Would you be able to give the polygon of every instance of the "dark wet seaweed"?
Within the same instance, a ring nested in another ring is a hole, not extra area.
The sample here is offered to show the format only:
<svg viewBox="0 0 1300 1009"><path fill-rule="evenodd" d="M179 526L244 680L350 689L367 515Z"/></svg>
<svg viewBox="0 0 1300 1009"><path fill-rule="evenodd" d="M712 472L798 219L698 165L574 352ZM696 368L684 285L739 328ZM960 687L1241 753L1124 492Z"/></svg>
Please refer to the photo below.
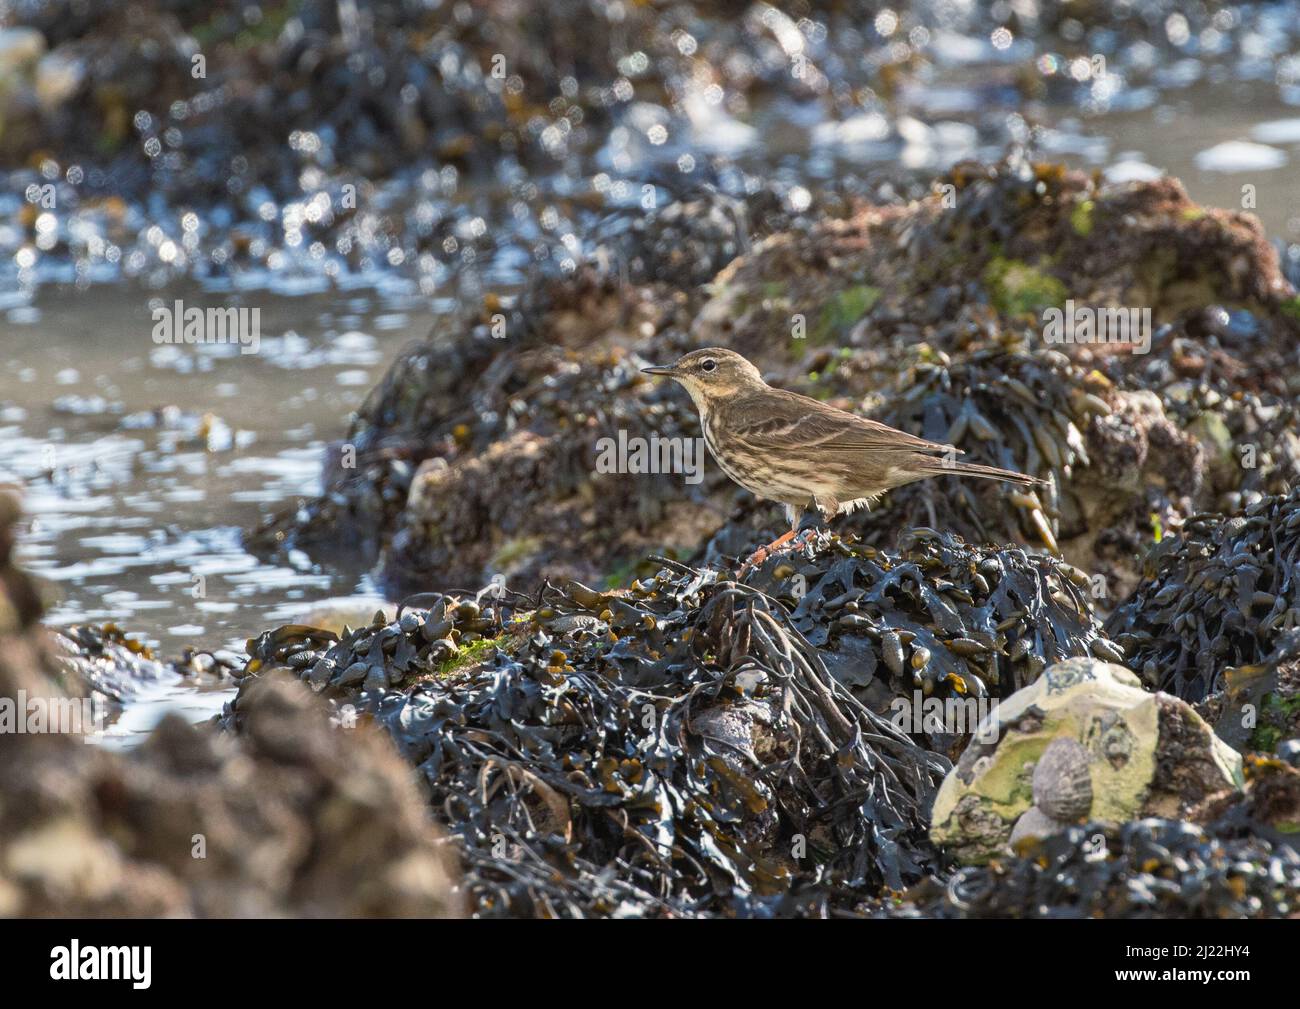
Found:
<svg viewBox="0 0 1300 1009"><path fill-rule="evenodd" d="M385 725L425 782L434 808L459 843L475 908L482 915L758 915L841 911L944 870L926 835L928 806L950 760L889 720L887 699L914 691L913 674L891 676L881 650L890 634L915 655L925 641L930 665L916 674L928 691L1008 694L1058 657L1087 653L1101 638L1066 564L1022 551L971 548L953 537L919 531L893 556L822 533L797 558L772 558L746 582L661 558L658 574L622 592L599 592L575 582L545 584L536 597L486 591L476 599L433 592L409 601L397 619L348 631L339 638L291 625L249 642L251 676L286 667L335 701ZM787 594L796 572L809 584L801 602ZM945 750L961 740L936 735ZM876 679L883 693L862 690Z"/></svg>
<svg viewBox="0 0 1300 1009"><path fill-rule="evenodd" d="M1269 656L1281 634L1300 626L1300 489L1285 496L1269 496L1232 515L1207 514L1190 517L1178 536L1165 537L1146 557L1146 577L1109 618L1105 627L1125 649L1130 665L1151 687L1165 690L1194 702L1221 688L1224 669L1259 663Z"/></svg>
<svg viewBox="0 0 1300 1009"><path fill-rule="evenodd" d="M959 869L946 880L929 880L907 894L907 903L879 911L884 915L943 917L1085 917L1178 918L1287 917L1293 914L1300 887L1300 853L1292 846L1272 844L1261 838L1239 835L1228 825L1206 828L1179 821L1145 819L1121 825L1094 824L1072 827L1019 856L1003 859L992 865Z"/></svg>

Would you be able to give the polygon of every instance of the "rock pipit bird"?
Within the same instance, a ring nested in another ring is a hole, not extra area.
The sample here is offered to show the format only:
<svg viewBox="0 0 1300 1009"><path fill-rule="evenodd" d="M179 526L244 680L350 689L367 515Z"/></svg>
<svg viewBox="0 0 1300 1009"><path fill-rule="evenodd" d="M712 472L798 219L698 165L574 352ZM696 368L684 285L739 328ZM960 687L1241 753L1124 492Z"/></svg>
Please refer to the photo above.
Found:
<svg viewBox="0 0 1300 1009"><path fill-rule="evenodd" d="M673 378L687 390L699 414L705 442L724 474L759 498L783 503L792 528L772 543L754 552L741 568L742 572L758 564L795 538L802 512L811 504L826 519L866 506L889 489L930 477L954 474L1000 480L1028 486L1043 482L1018 472L955 460L958 449L919 438L875 421L859 417L804 396L767 385L754 365L737 353L720 347L691 351L670 366L643 367L642 372Z"/></svg>

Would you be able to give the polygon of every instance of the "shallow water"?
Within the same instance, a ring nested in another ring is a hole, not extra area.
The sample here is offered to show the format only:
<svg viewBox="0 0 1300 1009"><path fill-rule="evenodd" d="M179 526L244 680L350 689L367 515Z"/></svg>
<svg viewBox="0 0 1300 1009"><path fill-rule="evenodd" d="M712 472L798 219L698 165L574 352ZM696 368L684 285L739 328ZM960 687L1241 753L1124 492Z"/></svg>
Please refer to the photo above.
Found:
<svg viewBox="0 0 1300 1009"><path fill-rule="evenodd" d="M59 268L38 268L23 285L0 293L0 480L24 484L29 518L20 557L53 586L52 624L115 621L168 658L187 645L241 651L248 636L284 621L315 600L375 591L365 572L294 555L281 565L259 561L241 547L241 534L270 512L319 489L321 455L402 345L425 334L450 304L431 295L429 277L417 269L371 270L342 290L324 276L243 275L237 284L185 284L147 290L137 279L78 287L59 281ZM1012 87L1007 61L974 62L953 58L931 79L902 91L890 122L870 113L832 124L818 106L777 100L743 124L700 109L693 140L669 150L618 147L625 177L688 152L726 152L744 169L791 178L826 179L864 166L894 164L934 172L964 158L996 159L1028 119L1051 126L1037 131L1037 153L1124 179L1167 173L1181 178L1194 199L1209 205L1251 209L1274 240L1300 243L1300 93L1259 72L1219 80L1184 63L1166 67L1158 87L1130 88L1098 115L1070 104L1029 103ZM157 346L152 339L151 299L199 306L241 304L261 309L261 351L242 355L236 347ZM163 711L177 709L198 721L219 709L231 688L179 681L146 685L109 734L121 744L139 739ZM487 284L517 279L521 245L499 240L497 256L478 265ZM599 168L611 155L608 142L591 156ZM556 173L554 188L582 184ZM16 277L13 262L0 263L0 276Z"/></svg>
<svg viewBox="0 0 1300 1009"><path fill-rule="evenodd" d="M284 298L260 293L261 352L241 355L236 347L160 346L153 343L149 299L158 296L200 306L219 302L196 287L180 287L155 295L111 286L82 291L52 288L42 291L25 323L0 322L0 479L24 484L29 523L19 550L25 564L49 582L56 599L47 618L52 625L113 620L168 659L188 644L242 651L245 639L317 599L371 590L364 573L332 565L325 569L296 554L281 566L260 561L242 548L240 535L272 510L319 489L320 460L327 441L343 436L348 418L399 347L427 333L433 318L426 302L365 292ZM230 691L181 683L147 684L114 729L118 734L143 732L171 705L199 719L217 710Z"/></svg>

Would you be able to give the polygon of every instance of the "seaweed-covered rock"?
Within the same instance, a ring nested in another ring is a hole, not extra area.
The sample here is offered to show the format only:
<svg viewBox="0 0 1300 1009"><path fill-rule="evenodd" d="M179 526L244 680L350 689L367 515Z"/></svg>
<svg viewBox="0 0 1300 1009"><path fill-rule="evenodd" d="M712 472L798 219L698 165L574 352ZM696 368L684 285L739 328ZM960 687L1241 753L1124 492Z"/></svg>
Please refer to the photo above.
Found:
<svg viewBox="0 0 1300 1009"><path fill-rule="evenodd" d="M683 396L643 381L636 368L705 342L748 354L775 383L860 411L931 439L955 441L976 460L1044 476L1049 486L1035 493L953 478L919 483L888 494L878 509L847 516L836 526L885 547L900 527L929 524L977 541L1013 541L1062 554L1101 584L1094 601L1103 609L1135 584L1137 560L1149 544L1199 510L1281 486L1300 466L1285 378L1296 361L1293 292L1252 217L1196 207L1173 180L1108 188L1082 173L1012 158L993 166L962 165L937 181L934 194L909 204L855 206L845 216L810 215L759 241L750 220L760 201L735 201L705 187L682 191L679 202L719 225L686 235L687 212L675 204L619 215L621 223L570 276L541 275L513 300L484 295L479 311L400 357L370 397L327 469L327 495L298 512L277 517L252 538L264 549L365 543L382 552L383 579L395 590L459 587L501 575L599 580L651 550L684 559L711 539L743 554L779 525L777 510L740 494L706 461L701 483L598 472L596 447L602 438L697 439L698 423ZM1152 309L1150 354L1114 344L1048 344L1042 314L1068 299L1105 309L1136 305ZM671 254L684 240L710 265L740 254L705 288ZM1227 394L1246 368L1254 390L1243 400ZM620 278L635 263L634 284ZM342 467L349 446L357 464Z"/></svg>
<svg viewBox="0 0 1300 1009"><path fill-rule="evenodd" d="M469 868L468 888L479 914L773 914L808 886L837 903L913 881L934 865L920 813L948 763L859 701L839 683L781 603L761 590L663 560L659 573L619 592L600 592L572 581L531 598L489 588L476 600L435 595L427 607L405 608L397 622L365 628L327 647L309 628L285 628L252 642L248 684L288 668L327 691L343 709L387 726L409 761L419 769ZM238 699L226 723L241 726Z"/></svg>
<svg viewBox="0 0 1300 1009"><path fill-rule="evenodd" d="M1275 332L1294 332L1289 310L1296 293L1281 275L1277 254L1251 214L1197 207L1175 179L1105 187L1088 174L1014 157L992 166L963 163L937 180L931 196L906 207L864 207L848 219L828 221L807 231L772 236L724 269L714 283L714 296L701 310L692 333L701 345L724 344L745 351L792 337L792 315L804 317L808 342L857 344L922 339L948 351L971 337L970 325L953 325L966 305L988 305L1007 326L1022 327L1044 341L1043 312L1069 301L1097 307L1149 307L1156 326L1212 305L1244 308ZM1132 355L1130 345L1061 343L1060 349L1093 364L1099 356Z"/></svg>
<svg viewBox="0 0 1300 1009"><path fill-rule="evenodd" d="M573 580L529 596L496 583L474 594L427 593L409 598L394 621L379 620L341 636L304 626L280 627L253 640L240 694L261 678L296 675L334 701L339 716L385 724L407 759L421 771L439 814L459 840L479 914L816 913L813 908L844 907L937 870L919 815L942 773L974 729L899 717L896 701L919 704L926 697L987 702L1033 680L1044 666L1066 656L1117 651L1099 633L1076 574L1058 560L1021 551L970 547L951 536L917 529L896 555L820 533L795 556L770 558L742 584L716 572L657 558L658 571L621 590L597 591ZM896 781L878 798L860 801L883 773ZM242 719L238 698L224 722L237 730ZM616 879L599 874L603 864L621 867Z"/></svg>
<svg viewBox="0 0 1300 1009"><path fill-rule="evenodd" d="M1242 784L1241 757L1224 744L1187 704L1167 695L1145 692L1136 676L1120 666L1088 659L1071 659L1049 667L1037 681L1001 703L990 717L997 723L970 744L936 796L930 837L965 862L984 861L1003 852L1009 843L1045 837L1084 820L1119 823L1144 816L1175 816L1210 794Z"/></svg>
<svg viewBox="0 0 1300 1009"><path fill-rule="evenodd" d="M1064 562L1016 548L997 549L967 545L951 534L918 527L901 536L896 553L831 538L832 551L813 551L769 559L750 580L792 605L794 625L821 651L830 671L876 712L889 715L932 748L956 757L989 706L1035 680L1046 666L1071 656L1119 657L1118 648L1103 637L1091 612L1087 578ZM960 726L947 716L933 719L924 714L927 703L931 710L966 711Z"/></svg>
<svg viewBox="0 0 1300 1009"><path fill-rule="evenodd" d="M1275 648L1283 634L1300 626L1300 588L1295 564L1300 556L1300 488L1284 496L1268 496L1230 515L1206 514L1191 517L1176 536L1168 536L1150 551L1144 562L1144 579L1108 619L1107 629L1125 651L1128 663L1153 687L1169 691L1193 702L1222 687L1224 670L1261 663Z"/></svg>

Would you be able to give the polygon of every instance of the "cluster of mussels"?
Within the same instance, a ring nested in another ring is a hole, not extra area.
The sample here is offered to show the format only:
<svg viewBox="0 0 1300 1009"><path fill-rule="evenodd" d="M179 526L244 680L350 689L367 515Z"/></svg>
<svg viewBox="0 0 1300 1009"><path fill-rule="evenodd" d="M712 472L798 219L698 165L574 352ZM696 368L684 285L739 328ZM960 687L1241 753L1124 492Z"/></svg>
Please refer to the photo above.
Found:
<svg viewBox="0 0 1300 1009"><path fill-rule="evenodd" d="M1268 496L1231 515L1207 514L1190 517L1178 536L1164 539L1147 554L1145 579L1107 621L1107 630L1124 649L1129 664L1152 688L1165 690L1194 702L1223 687L1221 674L1228 668L1259 663L1272 653L1281 635L1300 626L1300 489L1286 496Z"/></svg>
<svg viewBox="0 0 1300 1009"><path fill-rule="evenodd" d="M1293 846L1272 844L1255 836L1235 837L1230 830L1155 818L1135 821L1119 826L1100 824L1074 826L1038 844L1033 851L984 866L962 868L944 880L927 880L906 895L906 901L880 911L884 915L939 917L1089 917L1176 918L1289 917L1297 911L1300 888L1300 854Z"/></svg>
<svg viewBox="0 0 1300 1009"><path fill-rule="evenodd" d="M397 616L337 635L305 626L286 626L251 640L245 678L295 674L354 715L383 723L424 780L435 809L457 839L475 909L482 915L609 915L796 914L855 909L866 900L945 871L926 835L926 810L958 741L899 722L884 711L897 695L1005 696L1059 658L1075 655L1119 656L1092 621L1080 577L1060 561L1014 549L972 548L949 535L920 532L895 556L821 532L794 558L773 558L744 582L660 558L658 572L622 591L601 592L569 580L527 597L492 586L475 596L434 593L408 599ZM240 723L237 697L226 721Z"/></svg>

